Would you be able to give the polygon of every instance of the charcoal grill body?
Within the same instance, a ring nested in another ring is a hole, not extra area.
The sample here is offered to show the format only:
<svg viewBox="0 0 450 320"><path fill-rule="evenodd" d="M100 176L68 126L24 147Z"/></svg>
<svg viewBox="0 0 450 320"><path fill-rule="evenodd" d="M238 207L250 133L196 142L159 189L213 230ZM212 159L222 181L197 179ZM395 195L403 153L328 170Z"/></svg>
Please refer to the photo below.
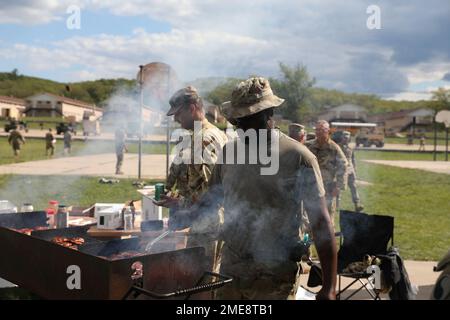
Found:
<svg viewBox="0 0 450 320"><path fill-rule="evenodd" d="M155 248L157 253L151 253L145 254L143 250L144 244L137 238L107 241L100 241L87 235L85 227L80 227L34 231L31 236L9 229L32 228L38 226L43 226L47 223L45 214L35 212L26 214L0 215L0 276L5 279L46 299L122 299L133 284L131 277L134 271L131 266L137 261L141 262L143 266L143 279L144 289L156 292L165 293L184 288L194 287L205 270L205 252L203 248L199 247L175 250L171 247L164 249L163 244ZM79 247L79 251L64 247L50 241L54 236L77 237L82 237L86 240L86 244ZM100 257L123 252L131 250L141 252L142 255L124 259L112 260ZM75 278L79 275L80 288L74 288ZM144 295L139 298L149 298Z"/></svg>

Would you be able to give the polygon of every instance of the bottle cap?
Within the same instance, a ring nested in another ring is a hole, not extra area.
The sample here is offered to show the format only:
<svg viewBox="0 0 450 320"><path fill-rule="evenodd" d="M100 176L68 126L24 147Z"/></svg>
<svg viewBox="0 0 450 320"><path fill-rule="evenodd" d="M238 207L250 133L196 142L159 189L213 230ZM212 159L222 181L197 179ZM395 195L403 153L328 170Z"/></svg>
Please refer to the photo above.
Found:
<svg viewBox="0 0 450 320"><path fill-rule="evenodd" d="M51 205L57 205L58 203L58 201L54 200L50 200L49 203Z"/></svg>

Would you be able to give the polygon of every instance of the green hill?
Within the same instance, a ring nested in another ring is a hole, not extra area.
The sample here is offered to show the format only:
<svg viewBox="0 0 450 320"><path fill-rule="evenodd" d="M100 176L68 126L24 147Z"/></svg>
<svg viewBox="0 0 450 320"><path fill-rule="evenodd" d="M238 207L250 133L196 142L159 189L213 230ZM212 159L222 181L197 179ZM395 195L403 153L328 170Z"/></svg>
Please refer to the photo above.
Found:
<svg viewBox="0 0 450 320"><path fill-rule="evenodd" d="M6 72L0 73L0 95L7 96L12 96L20 98L24 98L38 93L45 92L61 95L71 98L95 104L101 106L104 101L108 99L113 92L119 87L127 87L132 88L135 84L135 80L121 79L102 79L93 81L89 81L69 83L61 83L45 79L27 76L18 74L16 69L11 72Z"/></svg>

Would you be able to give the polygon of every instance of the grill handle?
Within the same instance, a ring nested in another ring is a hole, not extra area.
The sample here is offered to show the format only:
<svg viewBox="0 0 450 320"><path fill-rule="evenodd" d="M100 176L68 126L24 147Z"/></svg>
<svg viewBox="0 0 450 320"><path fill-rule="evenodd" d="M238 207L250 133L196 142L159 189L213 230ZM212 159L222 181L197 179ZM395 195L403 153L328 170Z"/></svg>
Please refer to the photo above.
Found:
<svg viewBox="0 0 450 320"><path fill-rule="evenodd" d="M130 295L130 294L134 293L134 299L141 294L148 296L155 299L165 299L185 295L187 300L190 296L197 293L204 292L215 289L219 288L233 281L231 277L217 273L213 272L205 271L202 276L194 287L185 289L180 289L172 292L166 293L158 293L150 291L144 289L138 285L133 285L124 297L123 300L127 299ZM219 278L219 280L204 284L200 284L207 275L213 276Z"/></svg>

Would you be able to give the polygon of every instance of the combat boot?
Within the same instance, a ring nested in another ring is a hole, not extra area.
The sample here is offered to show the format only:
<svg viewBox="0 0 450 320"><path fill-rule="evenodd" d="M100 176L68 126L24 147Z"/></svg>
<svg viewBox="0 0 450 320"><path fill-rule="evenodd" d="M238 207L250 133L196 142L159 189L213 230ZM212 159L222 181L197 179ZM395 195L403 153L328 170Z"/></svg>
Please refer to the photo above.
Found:
<svg viewBox="0 0 450 320"><path fill-rule="evenodd" d="M364 207L361 203L357 202L359 203L355 203L355 211L358 212L362 212L364 209Z"/></svg>

